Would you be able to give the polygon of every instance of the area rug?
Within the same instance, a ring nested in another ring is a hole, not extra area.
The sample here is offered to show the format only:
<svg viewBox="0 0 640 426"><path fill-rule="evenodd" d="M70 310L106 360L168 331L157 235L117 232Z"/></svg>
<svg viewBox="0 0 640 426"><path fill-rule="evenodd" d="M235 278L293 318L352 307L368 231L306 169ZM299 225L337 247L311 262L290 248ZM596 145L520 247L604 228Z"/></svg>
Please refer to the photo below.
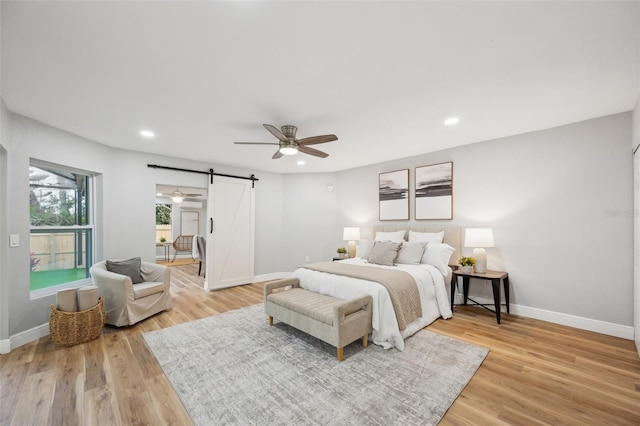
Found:
<svg viewBox="0 0 640 426"><path fill-rule="evenodd" d="M345 361L337 362L335 348L275 320L273 326L269 327L261 304L143 334L145 339L196 425L240 424L245 425L344 425L437 424L479 367L489 350L424 330L407 339L404 351L386 350L372 344L362 349L361 339L344 348Z"/></svg>

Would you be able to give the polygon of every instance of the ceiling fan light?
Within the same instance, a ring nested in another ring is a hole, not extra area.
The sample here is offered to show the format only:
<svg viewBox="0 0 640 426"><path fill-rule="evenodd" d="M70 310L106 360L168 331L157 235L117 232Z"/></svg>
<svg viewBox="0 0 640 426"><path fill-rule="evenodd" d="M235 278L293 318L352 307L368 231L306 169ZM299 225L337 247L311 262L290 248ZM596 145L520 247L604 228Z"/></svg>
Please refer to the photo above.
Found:
<svg viewBox="0 0 640 426"><path fill-rule="evenodd" d="M298 149L296 147L286 146L279 149L280 153L281 153L284 155L294 155L298 153Z"/></svg>
<svg viewBox="0 0 640 426"><path fill-rule="evenodd" d="M178 196L172 196L171 198L172 202L179 204L180 203L183 201L184 197Z"/></svg>

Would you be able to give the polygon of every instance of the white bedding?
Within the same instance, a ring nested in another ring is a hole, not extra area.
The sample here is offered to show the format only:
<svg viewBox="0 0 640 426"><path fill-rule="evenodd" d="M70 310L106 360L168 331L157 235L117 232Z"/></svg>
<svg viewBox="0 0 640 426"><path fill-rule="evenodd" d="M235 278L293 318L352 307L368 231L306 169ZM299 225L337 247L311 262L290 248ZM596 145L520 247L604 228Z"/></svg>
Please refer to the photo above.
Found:
<svg viewBox="0 0 640 426"><path fill-rule="evenodd" d="M303 268L299 268L294 271L293 276L299 278L301 287L311 291L336 297L342 299L349 299L368 294L373 297L372 322L373 327L372 338L373 342L385 348L395 347L399 350L404 350L404 338L412 335L439 317L447 319L452 316L442 273L436 267L426 264L413 265L403 264L388 266L370 264L358 257L350 259L342 260L341 262L376 268L399 269L407 272L413 276L417 283L420 295L423 316L408 324L404 331L399 330L395 313L389 294L385 287L378 283L366 280L330 274Z"/></svg>

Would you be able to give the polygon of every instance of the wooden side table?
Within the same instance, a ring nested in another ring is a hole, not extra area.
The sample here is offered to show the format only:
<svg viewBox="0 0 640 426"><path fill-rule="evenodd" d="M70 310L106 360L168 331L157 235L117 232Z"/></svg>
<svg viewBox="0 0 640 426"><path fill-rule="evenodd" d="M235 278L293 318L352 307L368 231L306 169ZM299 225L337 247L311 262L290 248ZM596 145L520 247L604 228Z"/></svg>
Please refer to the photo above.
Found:
<svg viewBox="0 0 640 426"><path fill-rule="evenodd" d="M455 292L459 275L463 278L463 283L464 305L466 305L468 299L476 304L495 313L498 325L501 321L500 314L501 316L501 303L500 282L502 281L504 290L507 314L509 311L509 280L507 272L499 271L491 271L487 270L486 273L465 273L458 269L453 271L451 284L451 310L454 306ZM470 278L482 279L491 281L494 298L494 311L488 308L489 305L479 303L468 297Z"/></svg>

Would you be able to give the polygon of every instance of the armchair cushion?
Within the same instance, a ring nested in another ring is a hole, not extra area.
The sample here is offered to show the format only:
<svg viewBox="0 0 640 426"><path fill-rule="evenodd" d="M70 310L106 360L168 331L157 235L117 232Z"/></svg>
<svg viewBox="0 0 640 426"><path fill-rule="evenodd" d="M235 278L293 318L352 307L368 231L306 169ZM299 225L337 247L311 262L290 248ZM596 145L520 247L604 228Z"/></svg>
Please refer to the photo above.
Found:
<svg viewBox="0 0 640 426"><path fill-rule="evenodd" d="M141 283L145 281L141 274L141 258L139 257L129 259L120 261L116 261L106 260L106 269L111 272L117 273L117 274L129 276L131 279L133 284Z"/></svg>
<svg viewBox="0 0 640 426"><path fill-rule="evenodd" d="M134 297L134 301L156 293L162 293L165 289L165 282L142 282L144 283L135 284L133 285Z"/></svg>

